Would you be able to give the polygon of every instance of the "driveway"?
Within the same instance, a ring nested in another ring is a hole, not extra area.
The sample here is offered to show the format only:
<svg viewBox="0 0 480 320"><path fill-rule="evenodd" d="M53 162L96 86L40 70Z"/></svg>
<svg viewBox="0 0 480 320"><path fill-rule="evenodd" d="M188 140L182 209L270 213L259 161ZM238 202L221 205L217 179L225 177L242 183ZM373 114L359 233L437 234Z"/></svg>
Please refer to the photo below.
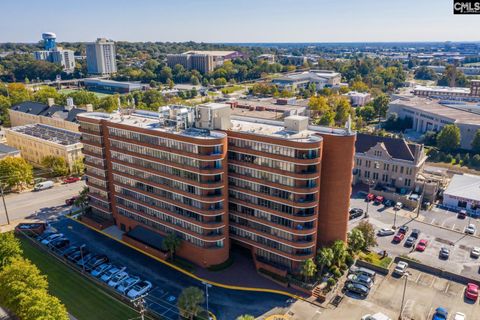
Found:
<svg viewBox="0 0 480 320"><path fill-rule="evenodd" d="M63 233L74 243L87 244L90 250L108 255L112 262L126 266L129 272L152 282L155 287L146 300L149 307L161 314L165 319L178 320L178 312L176 305L178 296L184 287L197 286L203 290L204 286L200 282L177 271L116 241L94 231L73 220L61 217L58 221L51 222L51 226ZM285 307L290 297L269 293L231 290L213 286L209 291L209 309L216 315L219 320L231 320L243 314L260 315L275 307Z"/></svg>

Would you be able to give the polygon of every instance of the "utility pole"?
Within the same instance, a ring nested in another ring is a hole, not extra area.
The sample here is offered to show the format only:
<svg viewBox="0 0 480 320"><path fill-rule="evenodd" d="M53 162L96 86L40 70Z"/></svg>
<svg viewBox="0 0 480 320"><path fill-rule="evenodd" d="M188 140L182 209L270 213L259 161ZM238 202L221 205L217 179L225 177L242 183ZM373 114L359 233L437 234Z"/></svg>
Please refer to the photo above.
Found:
<svg viewBox="0 0 480 320"><path fill-rule="evenodd" d="M6 204L4 194L4 190L3 185L0 185L0 190L3 203L4 208L7 221L7 224L10 225L10 221L8 213Z"/></svg>
<svg viewBox="0 0 480 320"><path fill-rule="evenodd" d="M145 295L143 295L138 298L132 301L135 307L139 309L141 320L145 320L144 315L146 311L146 305L145 298L144 300Z"/></svg>
<svg viewBox="0 0 480 320"><path fill-rule="evenodd" d="M423 202L425 191L426 180L424 179L422 188L422 192L421 196L419 200L417 211L416 217L418 218L420 214L420 210L423 203Z"/></svg>
<svg viewBox="0 0 480 320"><path fill-rule="evenodd" d="M83 248L85 247L85 243L84 245L80 246L80 252L82 264L82 271L84 274L85 270L85 263L83 253Z"/></svg>
<svg viewBox="0 0 480 320"><path fill-rule="evenodd" d="M408 280L408 278L410 274L407 270L402 277L404 278L404 285L402 297L400 313L398 319L398 320L402 320L403 306L404 308L404 302L406 291L407 284Z"/></svg>
<svg viewBox="0 0 480 320"><path fill-rule="evenodd" d="M208 319L210 319L209 306L209 296L208 289L212 287L212 285L206 282L202 281L202 284L205 285L206 295L206 307L207 315Z"/></svg>

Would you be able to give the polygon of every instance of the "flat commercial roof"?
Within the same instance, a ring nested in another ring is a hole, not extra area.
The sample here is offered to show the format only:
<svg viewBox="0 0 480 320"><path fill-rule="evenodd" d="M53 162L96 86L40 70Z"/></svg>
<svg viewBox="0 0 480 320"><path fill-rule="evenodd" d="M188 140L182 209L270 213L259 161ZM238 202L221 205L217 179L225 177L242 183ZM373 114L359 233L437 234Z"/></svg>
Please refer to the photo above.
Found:
<svg viewBox="0 0 480 320"><path fill-rule="evenodd" d="M8 130L30 136L47 141L55 143L61 145L72 145L80 142L81 134L74 132L50 126L42 124L28 124L30 125L18 126L6 130Z"/></svg>
<svg viewBox="0 0 480 320"><path fill-rule="evenodd" d="M456 104L446 102L441 104L439 100L416 97L409 97L400 98L391 102L392 105L397 105L412 108L420 112L424 112L443 117L448 118L456 122L468 124L475 124L480 125L480 114L468 110L467 108L478 108L477 104L468 103Z"/></svg>
<svg viewBox="0 0 480 320"><path fill-rule="evenodd" d="M182 54L204 54L214 56L225 56L236 53L236 51L222 51L216 50L218 51L210 50L193 50L185 52Z"/></svg>
<svg viewBox="0 0 480 320"><path fill-rule="evenodd" d="M465 174L462 175L454 174L449 184L443 194L461 198L474 200L480 202L480 176Z"/></svg>
<svg viewBox="0 0 480 320"><path fill-rule="evenodd" d="M428 91L432 92L453 93L470 94L470 88L458 87L437 86L426 86L418 85L414 87L414 90Z"/></svg>

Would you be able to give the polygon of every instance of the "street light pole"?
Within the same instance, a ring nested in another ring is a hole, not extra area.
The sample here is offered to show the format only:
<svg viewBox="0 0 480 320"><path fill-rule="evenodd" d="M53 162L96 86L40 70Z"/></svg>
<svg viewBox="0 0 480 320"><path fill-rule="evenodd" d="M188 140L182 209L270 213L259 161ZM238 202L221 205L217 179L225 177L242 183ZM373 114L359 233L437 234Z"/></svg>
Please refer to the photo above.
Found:
<svg viewBox="0 0 480 320"><path fill-rule="evenodd" d="M80 245L80 252L82 264L82 271L84 274L85 270L85 265L83 253L83 249L85 246L86 245L82 245L81 247Z"/></svg>
<svg viewBox="0 0 480 320"><path fill-rule="evenodd" d="M206 282L203 282L202 280L202 284L205 285L206 295L206 307L207 315L208 319L210 319L209 306L209 296L208 289L212 287L212 285Z"/></svg>
<svg viewBox="0 0 480 320"><path fill-rule="evenodd" d="M0 186L0 190L3 203L4 208L7 221L7 224L10 225L10 221L8 213L6 204L4 195L4 191L3 186Z"/></svg>
<svg viewBox="0 0 480 320"><path fill-rule="evenodd" d="M372 185L373 187L375 182L374 180L367 180L367 184L369 188L368 189L368 193L370 193L370 189ZM368 214L369 210L369 205L370 201L367 196L367 204L366 211L364 217L367 218L370 216Z"/></svg>
<svg viewBox="0 0 480 320"><path fill-rule="evenodd" d="M396 229L396 221L398 209L395 204L394 211L394 216L393 229Z"/></svg>
<svg viewBox="0 0 480 320"><path fill-rule="evenodd" d="M406 291L407 284L408 280L408 276L411 274L407 272L405 272L403 276L404 280L404 285L402 297L400 313L398 319L398 320L402 320L402 316L404 304L404 302Z"/></svg>

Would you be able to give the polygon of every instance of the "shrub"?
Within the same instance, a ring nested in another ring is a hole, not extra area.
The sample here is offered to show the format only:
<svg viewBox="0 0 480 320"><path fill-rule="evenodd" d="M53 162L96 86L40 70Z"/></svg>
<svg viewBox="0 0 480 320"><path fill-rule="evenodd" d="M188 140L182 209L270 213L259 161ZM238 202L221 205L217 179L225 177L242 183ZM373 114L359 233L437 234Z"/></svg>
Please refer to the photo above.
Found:
<svg viewBox="0 0 480 320"><path fill-rule="evenodd" d="M345 258L345 262L348 267L352 266L354 263L354 258L351 256L353 255L347 254Z"/></svg>
<svg viewBox="0 0 480 320"><path fill-rule="evenodd" d="M333 278L329 278L327 281L328 288L329 287L333 287L336 283L337 281Z"/></svg>
<svg viewBox="0 0 480 320"><path fill-rule="evenodd" d="M330 270L334 277L336 279L340 278L342 276L342 272L340 271L338 267L335 266L330 269L332 270Z"/></svg>
<svg viewBox="0 0 480 320"><path fill-rule="evenodd" d="M340 266L340 270L345 271L349 268L348 267L346 263L342 263Z"/></svg>

